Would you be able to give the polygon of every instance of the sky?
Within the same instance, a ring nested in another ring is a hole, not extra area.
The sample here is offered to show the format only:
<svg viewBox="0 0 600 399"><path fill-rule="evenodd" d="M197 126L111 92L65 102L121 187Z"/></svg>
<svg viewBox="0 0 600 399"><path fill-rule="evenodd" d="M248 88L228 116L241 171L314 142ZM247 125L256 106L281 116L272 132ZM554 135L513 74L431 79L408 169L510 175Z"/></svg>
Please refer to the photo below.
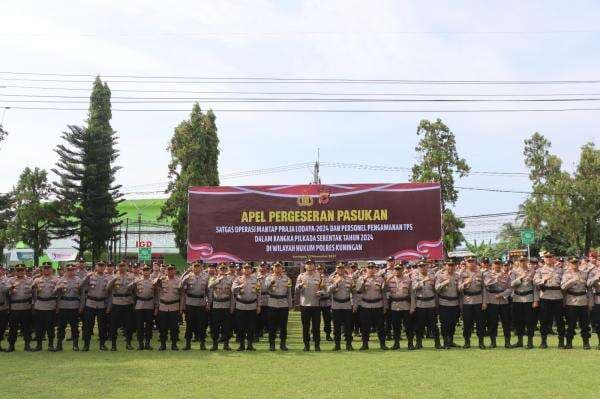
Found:
<svg viewBox="0 0 600 399"><path fill-rule="evenodd" d="M310 182L311 168L227 178L228 173L316 161L319 151L322 183L401 182L410 179L408 170L389 171L330 167L326 163L346 163L410 168L418 160L414 148L417 143L416 127L421 119L441 118L456 135L458 151L474 171L526 172L522 154L524 140L537 130L552 142L552 151L563 159L566 171L575 169L581 145L590 141L599 142L598 111L487 113L441 113L441 109L594 108L598 102L537 103L334 103L290 104L218 103L206 98L230 96L226 94L122 92L118 90L221 91L340 93L328 97L354 97L366 93L408 98L428 98L422 94L452 95L519 94L600 94L600 84L526 84L456 85L356 83L232 83L188 78L259 78L528 81L533 80L597 80L600 63L600 3L592 1L450 1L196 1L169 3L154 1L4 2L0 15L0 107L12 107L4 113L3 125L10 134L0 145L0 192L10 191L25 166L51 169L57 159L54 149L68 124L85 124L88 92L95 74L103 75L113 92L113 128L118 132L121 170L116 177L126 193L160 190L167 180L168 143L175 126L188 116L193 99L198 99L203 109L215 108L220 141L219 166L223 185L278 184L301 184ZM461 216L516 211L526 194L461 190L454 211ZM523 191L531 189L527 176L471 175L457 181L458 186ZM432 110L427 112L381 113L356 113L224 112L228 109L257 109ZM177 104L120 104L116 96L186 97ZM467 226L473 233L494 231L501 219L490 219ZM175 112L125 112L124 108L179 109ZM181 77L177 79L116 78L109 75ZM77 111L19 109L15 107L53 107L82 109ZM19 97L10 95L65 95L79 98ZM128 194L128 197L149 198L157 194ZM46 76L39 73L84 75L80 76ZM37 103L14 102L34 99ZM287 97L316 97L299 94Z"/></svg>

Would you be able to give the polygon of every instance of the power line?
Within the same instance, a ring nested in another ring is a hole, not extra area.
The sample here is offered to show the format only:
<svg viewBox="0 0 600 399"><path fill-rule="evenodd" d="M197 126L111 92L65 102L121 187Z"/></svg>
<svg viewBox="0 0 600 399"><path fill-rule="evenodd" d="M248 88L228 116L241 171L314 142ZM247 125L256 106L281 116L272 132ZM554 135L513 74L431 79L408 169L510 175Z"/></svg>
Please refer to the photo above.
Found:
<svg viewBox="0 0 600 399"><path fill-rule="evenodd" d="M320 164L321 166L337 168L345 168L366 170L385 171L405 171L410 172L413 168L396 166L384 165L378 165L362 164L352 163L330 162L321 162ZM511 172L489 171L470 171L469 174L480 175L499 175L522 176L528 176L528 173L524 172Z"/></svg>

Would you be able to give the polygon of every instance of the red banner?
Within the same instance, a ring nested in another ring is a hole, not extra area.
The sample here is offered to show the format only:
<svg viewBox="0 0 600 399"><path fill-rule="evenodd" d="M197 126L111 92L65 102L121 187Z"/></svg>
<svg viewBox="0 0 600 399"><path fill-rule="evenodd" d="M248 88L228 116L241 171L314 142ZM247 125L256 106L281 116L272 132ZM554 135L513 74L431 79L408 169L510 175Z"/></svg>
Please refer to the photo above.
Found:
<svg viewBox="0 0 600 399"><path fill-rule="evenodd" d="M413 259L423 257L440 260L443 256L440 197L440 186L436 183L405 183L401 184L354 184L322 185L190 187L188 217L188 261L202 260L210 263L226 261L299 261L309 258L319 261L360 260L381 260L393 255L397 259Z"/></svg>

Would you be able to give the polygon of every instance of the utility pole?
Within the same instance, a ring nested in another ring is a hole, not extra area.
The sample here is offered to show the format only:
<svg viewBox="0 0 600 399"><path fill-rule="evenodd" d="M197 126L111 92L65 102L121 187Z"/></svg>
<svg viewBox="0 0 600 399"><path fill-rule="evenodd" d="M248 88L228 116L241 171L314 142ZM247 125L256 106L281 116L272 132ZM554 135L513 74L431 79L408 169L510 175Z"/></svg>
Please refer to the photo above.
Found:
<svg viewBox="0 0 600 399"><path fill-rule="evenodd" d="M321 150L317 149L317 160L314 165L313 172L313 179L311 184L321 184L320 173L320 151Z"/></svg>

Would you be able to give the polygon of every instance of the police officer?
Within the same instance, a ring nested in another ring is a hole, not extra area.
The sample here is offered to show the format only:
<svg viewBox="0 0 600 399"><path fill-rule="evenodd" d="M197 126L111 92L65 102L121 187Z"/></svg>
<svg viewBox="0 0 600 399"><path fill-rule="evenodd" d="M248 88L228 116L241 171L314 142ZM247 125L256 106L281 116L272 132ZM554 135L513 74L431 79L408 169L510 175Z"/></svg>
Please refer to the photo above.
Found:
<svg viewBox="0 0 600 399"><path fill-rule="evenodd" d="M470 344L473 327L475 325L480 349L485 349L484 338L484 323L483 312L487 307L487 296L484 290L484 285L482 273L478 269L475 259L471 257L467 259L467 264L465 270L459 275L459 291L462 295L462 314L464 323L463 334L465 342L463 348L470 348Z"/></svg>
<svg viewBox="0 0 600 399"><path fill-rule="evenodd" d="M243 275L236 278L232 285L232 291L235 298L235 316L239 334L239 344L238 351L255 351L253 344L256 325L256 317L260 314L261 310L259 302L261 291L261 287L256 275L253 273L252 266L248 263L243 264Z"/></svg>
<svg viewBox="0 0 600 399"><path fill-rule="evenodd" d="M127 273L127 264L123 262L118 263L118 271L109 283L107 287L110 296L109 305L107 308L107 313L110 318L110 327L111 351L117 351L117 344L118 328L124 327L126 342L126 350L134 350L131 344L133 331L133 314L134 300L132 295L130 286L134 279L133 275Z"/></svg>
<svg viewBox="0 0 600 399"><path fill-rule="evenodd" d="M331 275L327 282L327 291L331 296L332 304L331 308L333 323L334 352L341 350L341 342L342 330L344 337L347 351L353 351L352 343L353 313L357 311L354 300L355 290L355 283L352 276L348 275L344 265L341 263L336 264L336 272Z"/></svg>
<svg viewBox="0 0 600 399"><path fill-rule="evenodd" d="M422 340L427 326L432 333L436 349L441 349L438 326L437 324L435 285L435 276L428 266L427 262L420 260L417 264L418 270L412 276L412 294L415 298L411 303L411 314L414 314L416 337L416 344L413 349L422 349ZM411 341L409 338L409 349L411 346Z"/></svg>
<svg viewBox="0 0 600 399"><path fill-rule="evenodd" d="M100 343L99 349L103 351L107 350L105 343L107 339L108 326L106 313L106 309L108 302L108 291L107 289L110 277L105 272L106 266L104 262L98 262L94 272L89 274L83 279L82 284L84 291L84 298L82 302L83 310L83 338L84 344L83 351L89 351L92 332L97 318Z"/></svg>
<svg viewBox="0 0 600 399"><path fill-rule="evenodd" d="M319 304L323 321L324 332L326 336L326 341L332 341L331 333L332 331L331 299L330 294L324 289L321 294ZM324 265L317 265L317 269L323 281L326 282L328 278Z"/></svg>
<svg viewBox="0 0 600 399"><path fill-rule="evenodd" d="M134 296L135 302L135 310L134 310L136 326L136 330L138 345L137 350L153 350L150 344L153 333L154 311L158 304L154 283L150 276L150 266L144 265L141 276L135 280L130 285L130 289Z"/></svg>
<svg viewBox="0 0 600 399"><path fill-rule="evenodd" d="M56 351L62 351L65 334L66 326L69 325L71 330L72 344L73 351L79 351L79 311L81 307L81 279L75 275L76 271L74 265L70 264L66 268L66 272L64 276L59 279L57 287L58 307L58 318L57 341Z"/></svg>
<svg viewBox="0 0 600 399"><path fill-rule="evenodd" d="M269 310L268 319L269 341L269 347L270 351L275 351L275 342L277 330L280 336L280 349L284 351L288 350L286 345L287 337L287 329L289 310L292 306L292 291L291 293L292 281L283 271L283 264L277 261L273 265L273 273L266 277L265 281L265 285L267 289L268 299L267 303Z"/></svg>
<svg viewBox="0 0 600 399"><path fill-rule="evenodd" d="M231 337L234 307L235 303L232 299L232 285L234 277L229 274L227 265L224 263L220 263L218 275L210 278L208 286L209 288L209 297L211 312L211 330L212 346L210 350L214 351L218 350L218 345L220 336L223 342L223 350L230 351L229 341Z"/></svg>
<svg viewBox="0 0 600 399"><path fill-rule="evenodd" d="M8 326L9 310L9 299L8 301L9 283L8 278L6 275L6 271L3 266L0 265L0 352L5 351L2 347L2 342L4 339L6 330Z"/></svg>
<svg viewBox="0 0 600 399"><path fill-rule="evenodd" d="M517 267L510 272L510 277L512 292L512 317L517 337L517 343L511 346L513 348L523 347L523 336L527 334L527 349L533 349L533 339L536 322L534 311L539 305L539 297L538 291L534 284L534 279L535 271L527 263L527 258L521 257L519 259Z"/></svg>
<svg viewBox="0 0 600 399"><path fill-rule="evenodd" d="M295 290L299 297L299 302L301 315L302 333L304 345L304 351L310 351L310 333L312 330L313 342L314 340L315 351L320 351L320 296L322 291L326 289L326 285L321 276L315 269L314 262L309 259L305 264L305 271L299 275L296 281Z"/></svg>
<svg viewBox="0 0 600 399"><path fill-rule="evenodd" d="M447 260L443 269L435 274L435 289L438 299L438 309L441 326L441 330L443 341L443 349L449 349L457 346L454 342L454 335L460 314L458 284L458 275L456 271L454 262L451 260Z"/></svg>
<svg viewBox="0 0 600 399"><path fill-rule="evenodd" d="M261 294L260 298L261 312L257 317L257 326L256 331L255 342L257 342L259 338L263 337L264 333L268 331L268 316L269 308L268 303L269 297L267 288L266 283L266 279L270 274L269 267L266 262L261 262L258 269L257 278L261 286Z"/></svg>
<svg viewBox="0 0 600 399"><path fill-rule="evenodd" d="M591 292L590 291L592 306L591 314L590 314L593 330L597 334L598 340L598 349L600 349L600 268L596 264L590 271L588 276L587 285ZM594 263L598 260L591 257L591 262Z"/></svg>
<svg viewBox="0 0 600 399"><path fill-rule="evenodd" d="M572 342L575 335L575 326L579 326L580 331L583 342L583 348L587 350L591 349L589 341L590 335L589 317L588 308L591 303L587 288L588 272L579 269L579 260L576 258L570 258L568 267L561 279L561 288L564 292L565 298L565 312L567 321L566 342L565 349L573 349Z"/></svg>
<svg viewBox="0 0 600 399"><path fill-rule="evenodd" d="M565 326L564 321L563 294L560 287L563 273L563 269L556 264L556 259L552 253L546 252L544 255L544 265L536 271L534 278L534 283L539 291L540 303L540 321L541 343L540 348L547 348L547 337L554 321L557 325L558 337L559 342L558 347L563 349L564 345Z"/></svg>
<svg viewBox="0 0 600 399"><path fill-rule="evenodd" d="M353 306L352 322L353 328L352 328L354 336L360 336L360 317L359 319L361 305L360 304L360 294L354 291L353 300L354 303ZM356 262L351 262L347 268L347 272L352 279L356 288L356 283L361 274L361 273Z"/></svg>
<svg viewBox="0 0 600 399"><path fill-rule="evenodd" d="M56 293L58 280L53 274L51 263L45 261L42 266L42 275L33 280L32 291L34 303L33 308L33 317L36 334L37 344L33 351L38 351L42 350L42 342L47 335L48 339L48 351L55 352L54 344L56 321L57 298Z"/></svg>
<svg viewBox="0 0 600 399"><path fill-rule="evenodd" d="M159 294L158 307L154 310L158 320L159 334L160 344L159 351L166 351L166 344L169 334L171 339L171 350L175 351L179 350L177 343L179 339L179 317L182 312L182 307L180 303L180 299L181 283L180 278L176 275L176 271L174 265L168 265L166 269L166 275L156 279L154 284Z"/></svg>
<svg viewBox="0 0 600 399"><path fill-rule="evenodd" d="M415 298L412 294L412 281L410 277L404 270L403 265L394 265L394 274L388 277L386 281L386 289L390 306L389 318L391 323L393 335L394 344L391 349L394 350L400 349L400 332L403 324L410 345L412 346L413 338L412 318L410 314L410 309L415 306L413 302Z"/></svg>
<svg viewBox="0 0 600 399"><path fill-rule="evenodd" d="M394 256L389 256L386 261L386 266L381 270L377 274L384 278L385 282L396 273L394 269L396 264ZM386 339L392 339L392 333L391 312L387 312L384 316ZM390 308L389 294L390 293L386 292L386 299L388 302L388 308Z"/></svg>
<svg viewBox="0 0 600 399"><path fill-rule="evenodd" d="M202 270L202 265L198 262L194 263L192 272L183 278L182 283L182 290L185 295L184 305L185 313L186 327L185 336L186 344L183 350L190 350L192 338L195 335L200 338L200 350L206 350L206 333L208 322L209 305L207 301L208 297L208 283L209 277L208 273Z"/></svg>
<svg viewBox="0 0 600 399"><path fill-rule="evenodd" d="M496 339L498 331L498 322L501 321L504 335L504 344L505 348L511 348L510 340L511 336L511 331L510 308L508 298L511 294L510 277L504 270L500 259L495 259L492 263L491 269L483 273L484 283L487 296L487 331L491 341L490 348L496 348Z"/></svg>
<svg viewBox="0 0 600 399"><path fill-rule="evenodd" d="M385 343L384 314L387 310L387 302L385 296L385 282L383 277L376 275L376 265L372 262L368 262L366 275L358 279L356 288L357 292L361 294L361 311L360 315L361 325L362 345L359 350L368 350L369 336L372 329L376 331L379 339L380 349L384 350L388 349Z"/></svg>
<svg viewBox="0 0 600 399"><path fill-rule="evenodd" d="M10 310L8 324L9 328L8 339L9 347L6 352L14 352L18 330L22 333L24 341L24 351L32 351L30 346L31 336L32 315L31 311L32 305L32 288L33 280L25 275L25 269L24 265L20 264L15 267L16 276L9 280L9 289L8 293L10 300Z"/></svg>

